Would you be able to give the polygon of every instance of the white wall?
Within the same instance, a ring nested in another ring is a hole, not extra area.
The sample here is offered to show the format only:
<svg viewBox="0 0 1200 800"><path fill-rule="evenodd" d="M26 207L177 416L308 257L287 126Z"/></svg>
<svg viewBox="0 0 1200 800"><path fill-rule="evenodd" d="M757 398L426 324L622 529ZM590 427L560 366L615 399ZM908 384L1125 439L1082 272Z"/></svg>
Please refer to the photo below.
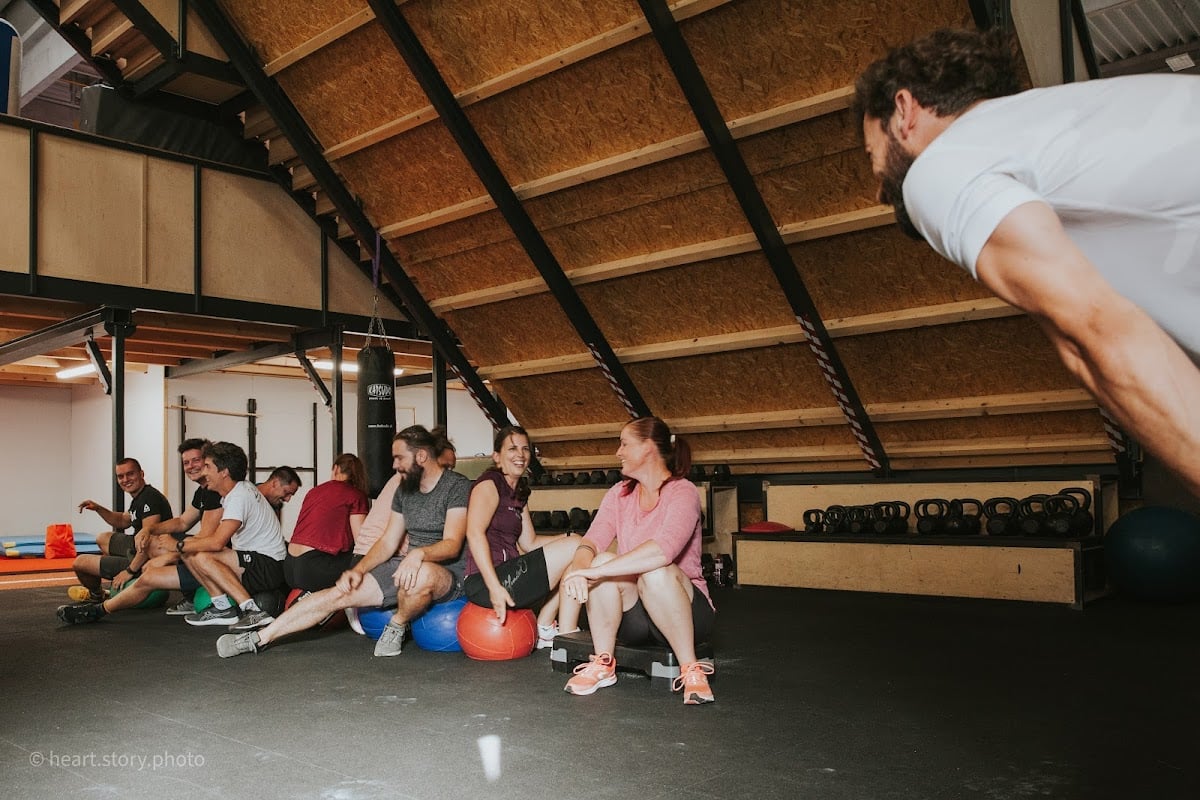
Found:
<svg viewBox="0 0 1200 800"><path fill-rule="evenodd" d="M48 524L64 522L76 523L71 483L65 477L65 465L69 463L71 448L71 392L69 388L0 386L0 437L4 450L4 480L0 481L0 506L5 510L0 516L0 539L26 535L43 534Z"/></svg>
<svg viewBox="0 0 1200 800"><path fill-rule="evenodd" d="M316 401L317 453L315 483L326 481L333 460L331 415L307 381L227 373L213 373L166 381L161 367L144 372L126 373L126 454L141 461L148 481L164 492L176 513L180 513L180 471L176 448L180 440L180 412L174 408L181 394L187 398L186 435L247 444L247 399L257 401L257 465L312 467L312 404ZM96 383L69 387L0 387L0 438L9 461L0 488L0 536L43 534L47 524L68 521L79 531L99 532L104 525L94 513L77 514L78 502L89 498L110 506L113 487L111 400ZM493 431L466 391L451 389L447 394L448 431L461 457L490 452ZM433 423L432 385L399 388L396 393L398 428L415 423L430 427ZM353 453L357 448L356 383L347 381L344 391L344 448ZM303 489L284 511L284 531L289 535L303 498ZM314 484L313 472L300 472L306 490ZM194 486L186 485L184 498L189 501ZM201 413L202 409L226 414Z"/></svg>
<svg viewBox="0 0 1200 800"><path fill-rule="evenodd" d="M97 382L72 387L71 438L69 469L72 496L77 504L84 499L91 499L111 507L114 482L114 467L112 457L112 402ZM143 468L147 482L164 492L164 478L169 465L164 451L163 396L164 376L162 367L151 367L146 373L128 371L125 376L125 456L138 459ZM94 513L86 512L72 524L78 529L93 532L105 529L102 522ZM177 503L168 495L176 512Z"/></svg>

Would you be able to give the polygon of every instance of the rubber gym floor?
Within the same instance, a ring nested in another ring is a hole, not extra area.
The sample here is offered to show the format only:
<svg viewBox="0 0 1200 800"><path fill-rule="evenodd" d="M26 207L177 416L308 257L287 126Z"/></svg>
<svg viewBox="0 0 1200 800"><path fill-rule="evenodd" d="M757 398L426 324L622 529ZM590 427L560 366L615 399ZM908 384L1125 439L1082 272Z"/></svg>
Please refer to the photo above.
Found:
<svg viewBox="0 0 1200 800"><path fill-rule="evenodd" d="M64 627L53 616L66 590L51 587L2 592L0 599L0 769L4 798L462 798L867 798L1193 798L1200 796L1197 605L1152 606L1105 598L1080 612L1047 605L745 587L718 591L716 703L696 708L643 677L623 674L616 685L584 698L563 693L564 674L552 671L545 650L519 662L479 663L460 655L423 652L411 643L394 659L374 659L371 642L348 631L309 635L258 654L223 660L214 653L218 628L193 628L158 611L129 612L90 626ZM499 740L500 777L485 778L480 741Z"/></svg>

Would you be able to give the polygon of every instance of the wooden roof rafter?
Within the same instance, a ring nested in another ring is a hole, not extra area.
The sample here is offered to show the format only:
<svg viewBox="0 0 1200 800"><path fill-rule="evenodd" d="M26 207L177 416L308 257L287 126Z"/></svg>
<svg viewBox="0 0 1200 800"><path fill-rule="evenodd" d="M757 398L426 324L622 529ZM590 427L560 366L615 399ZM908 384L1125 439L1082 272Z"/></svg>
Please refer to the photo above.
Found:
<svg viewBox="0 0 1200 800"><path fill-rule="evenodd" d="M1017 393L976 397L960 397L893 403L867 403L866 410L876 422L900 422L1084 410L1097 408L1094 399L1082 388L1054 391ZM819 408L793 409L670 419L666 420L676 433L687 434L822 426L829 427L845 424L842 413L836 406ZM530 436L538 442L574 441L613 438L613 426L609 423L529 429Z"/></svg>
<svg viewBox="0 0 1200 800"><path fill-rule="evenodd" d="M696 131L652 144L515 185L513 189L521 200L526 200L596 181L681 156L704 150L708 145L702 132ZM853 94L853 86L841 88L728 121L727 126L732 136L739 140L847 109ZM382 225L380 231L386 238L395 238L486 212L494 207L489 197L481 196L408 219ZM300 170L293 173L294 184L301 188L311 184L311 179ZM322 198L317 198L318 209L324 208Z"/></svg>
<svg viewBox="0 0 1200 800"><path fill-rule="evenodd" d="M1024 313L997 298L976 299L828 320L824 326L832 339L937 325L1018 316ZM797 324L776 327L616 348L614 352L625 364L808 342L808 337L801 325ZM481 376L493 380L554 373L591 368L595 364L587 353L575 353L554 357L481 367L478 371Z"/></svg>
<svg viewBox="0 0 1200 800"><path fill-rule="evenodd" d="M757 238L752 234L743 234L711 241L695 243L652 253L638 255L565 271L573 285L583 285L760 250ZM786 245L884 226L894 222L894 213L888 206L873 207L780 226L778 230ZM439 311L458 310L545 292L546 284L537 277L441 298L431 302L431 307Z"/></svg>

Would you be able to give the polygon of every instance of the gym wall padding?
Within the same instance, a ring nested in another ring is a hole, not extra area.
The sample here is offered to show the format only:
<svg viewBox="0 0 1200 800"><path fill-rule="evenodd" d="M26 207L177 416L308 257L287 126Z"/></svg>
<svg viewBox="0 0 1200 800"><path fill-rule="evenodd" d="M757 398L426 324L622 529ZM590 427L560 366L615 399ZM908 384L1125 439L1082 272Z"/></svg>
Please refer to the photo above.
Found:
<svg viewBox="0 0 1200 800"><path fill-rule="evenodd" d="M651 411L687 429L701 462L801 471L868 468L786 298L653 35L634 0L481 0L460 4L410 0L398 7L444 79ZM858 123L847 110L854 78L887 47L939 27L972 24L969 6L959 0L679 0L671 9L777 227L862 401L867 405L953 401L875 425L906 466L1110 462L1094 408L1055 412L1035 396L1077 388L1036 326L996 300L969 276L900 234L876 199ZM541 443L546 461L562 466L615 466L615 435L628 416L557 299L552 295L378 22L371 19L279 71L277 78L405 269L507 407L531 431L554 430L553 440ZM346 2L310 14L302 2L221 3L266 64L332 29L365 6Z"/></svg>

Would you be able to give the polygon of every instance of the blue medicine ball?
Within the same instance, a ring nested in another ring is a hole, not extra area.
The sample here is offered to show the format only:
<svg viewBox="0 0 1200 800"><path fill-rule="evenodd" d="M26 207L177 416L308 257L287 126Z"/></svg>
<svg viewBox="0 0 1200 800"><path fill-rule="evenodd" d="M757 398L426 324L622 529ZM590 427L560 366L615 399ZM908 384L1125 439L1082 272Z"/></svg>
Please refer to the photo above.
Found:
<svg viewBox="0 0 1200 800"><path fill-rule="evenodd" d="M457 624L458 618L467 601L465 597L432 606L412 623L411 628L414 641L421 649L439 652L462 652L457 636Z"/></svg>
<svg viewBox="0 0 1200 800"><path fill-rule="evenodd" d="M1121 593L1141 599L1167 601L1184 601L1200 595L1200 518L1180 509L1158 506L1144 506L1122 516L1110 528L1105 539L1105 559L1110 581Z"/></svg>
<svg viewBox="0 0 1200 800"><path fill-rule="evenodd" d="M396 612L396 608L375 608L365 607L357 609L357 617L365 635L374 640L378 640L386 626Z"/></svg>

